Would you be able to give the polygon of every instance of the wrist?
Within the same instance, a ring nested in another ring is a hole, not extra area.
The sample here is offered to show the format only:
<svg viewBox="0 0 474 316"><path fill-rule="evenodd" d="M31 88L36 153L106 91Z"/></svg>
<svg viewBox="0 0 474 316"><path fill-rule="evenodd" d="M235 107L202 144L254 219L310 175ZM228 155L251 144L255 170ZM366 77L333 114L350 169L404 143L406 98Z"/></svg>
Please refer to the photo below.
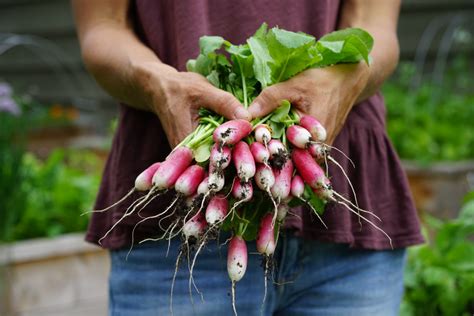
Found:
<svg viewBox="0 0 474 316"><path fill-rule="evenodd" d="M129 62L130 81L134 91L136 91L141 104L146 105L146 109L153 112L159 116L166 104L166 99L169 94L169 88L173 85L169 82L174 78L178 71L174 68L157 60L151 61L135 60Z"/></svg>

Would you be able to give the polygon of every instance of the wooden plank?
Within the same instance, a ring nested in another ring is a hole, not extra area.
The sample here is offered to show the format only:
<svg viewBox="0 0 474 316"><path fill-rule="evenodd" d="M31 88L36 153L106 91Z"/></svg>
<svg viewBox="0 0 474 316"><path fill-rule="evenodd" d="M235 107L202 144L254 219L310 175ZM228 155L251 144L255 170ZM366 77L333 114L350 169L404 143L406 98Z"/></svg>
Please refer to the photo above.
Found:
<svg viewBox="0 0 474 316"><path fill-rule="evenodd" d="M24 3L21 5L4 5L0 11L0 32L17 33L45 35L50 34L62 34L67 33L71 34L74 30L74 25L69 1L59 0L51 0L47 1L34 1L30 3Z"/></svg>
<svg viewBox="0 0 474 316"><path fill-rule="evenodd" d="M31 313L36 311L65 310L77 308L82 302L97 301L105 302L107 297L107 281L109 272L109 256L105 250L98 251L71 253L65 256L58 257L45 253L44 259L36 258L32 261L12 262L8 266L10 278L7 284L10 300L10 309L14 314Z"/></svg>
<svg viewBox="0 0 474 316"><path fill-rule="evenodd" d="M0 250L3 255L0 259L0 264L8 264L14 262L17 264L24 262L56 257L61 256L66 256L72 254L94 252L98 252L102 251L100 248L84 241L84 233L74 233L70 234L66 234L56 238L42 238L17 242L13 244L5 246L2 246Z"/></svg>

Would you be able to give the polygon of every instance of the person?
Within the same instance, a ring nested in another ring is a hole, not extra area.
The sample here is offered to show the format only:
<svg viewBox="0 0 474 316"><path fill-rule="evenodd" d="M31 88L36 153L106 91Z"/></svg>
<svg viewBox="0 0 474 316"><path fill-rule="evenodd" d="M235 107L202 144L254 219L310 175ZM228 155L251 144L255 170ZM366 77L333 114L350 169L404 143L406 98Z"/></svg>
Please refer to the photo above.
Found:
<svg viewBox="0 0 474 316"><path fill-rule="evenodd" d="M397 315L403 290L403 271L406 247L423 242L416 213L403 171L385 132L385 109L379 88L396 67L400 55L396 31L400 0L303 0L257 1L251 0L217 1L208 0L154 1L104 0L100 1L72 0L83 59L88 70L108 93L121 102L119 123L105 168L96 206L102 208L115 202L133 186L134 178L149 165L164 158L195 127L199 107L208 108L230 119L250 119L263 116L276 108L286 98L300 111L317 117L328 130L328 142L346 153L355 162L355 169L337 152L332 153L341 163L355 187L359 205L377 214L383 220L379 225L392 239L394 250L386 237L369 225L361 225L356 217L337 205L329 204L323 217L328 229L313 219L308 212L300 210L299 217L294 217L280 241L275 257L275 265L265 301L262 306L264 289L263 272L256 256L250 255L247 274L237 285L237 310L244 315ZM203 76L185 71L185 61L198 55L198 38L203 35L219 35L239 45L252 35L262 22L293 31L302 31L318 38L336 29L360 26L375 38L370 67L363 63L338 65L320 69L309 69L284 82L265 88L247 110L231 94L213 87ZM183 263L175 281L172 310L170 310L170 288L180 241L170 240L169 256L166 242L146 243L135 246L126 260L133 225L140 219L136 216L129 216L100 243L111 252L110 295L110 315L161 315L173 312L177 315L226 315L232 313L229 295L230 285L225 268L225 251L221 244L210 243L199 257L194 272L194 281L204 300L188 293L188 270ZM95 244L123 214L127 203L110 211L93 214L86 239ZM354 199L341 171L331 165L329 169L335 190ZM151 219L138 227L134 238L138 241L157 234L158 222ZM144 214L154 214L169 203L169 196L163 196L143 210ZM126 201L130 203L139 196L135 193Z"/></svg>

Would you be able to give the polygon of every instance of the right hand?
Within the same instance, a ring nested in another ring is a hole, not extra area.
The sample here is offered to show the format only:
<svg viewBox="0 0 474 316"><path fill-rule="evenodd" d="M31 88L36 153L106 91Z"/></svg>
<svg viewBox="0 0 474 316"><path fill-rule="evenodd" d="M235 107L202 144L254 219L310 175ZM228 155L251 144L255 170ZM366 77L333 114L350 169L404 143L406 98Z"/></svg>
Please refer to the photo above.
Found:
<svg viewBox="0 0 474 316"><path fill-rule="evenodd" d="M145 94L144 99L152 111L157 114L163 127L170 145L174 148L178 144L190 133L194 130L198 123L198 114L199 108L203 107L211 110L229 119L240 119L251 120L251 115L235 97L231 94L215 87L211 84L202 76L196 73L186 72L179 72L172 67L158 62L148 62L134 67L136 81Z"/></svg>

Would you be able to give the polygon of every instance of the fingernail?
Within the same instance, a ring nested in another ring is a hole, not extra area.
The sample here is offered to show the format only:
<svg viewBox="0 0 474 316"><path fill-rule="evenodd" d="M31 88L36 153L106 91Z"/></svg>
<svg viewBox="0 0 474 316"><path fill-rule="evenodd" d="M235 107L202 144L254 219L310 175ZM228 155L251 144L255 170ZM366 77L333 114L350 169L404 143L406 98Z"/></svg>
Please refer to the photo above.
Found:
<svg viewBox="0 0 474 316"><path fill-rule="evenodd" d="M235 118L239 119L243 119L248 120L251 118L251 113L250 115L249 111L242 107L237 107L233 114Z"/></svg>

